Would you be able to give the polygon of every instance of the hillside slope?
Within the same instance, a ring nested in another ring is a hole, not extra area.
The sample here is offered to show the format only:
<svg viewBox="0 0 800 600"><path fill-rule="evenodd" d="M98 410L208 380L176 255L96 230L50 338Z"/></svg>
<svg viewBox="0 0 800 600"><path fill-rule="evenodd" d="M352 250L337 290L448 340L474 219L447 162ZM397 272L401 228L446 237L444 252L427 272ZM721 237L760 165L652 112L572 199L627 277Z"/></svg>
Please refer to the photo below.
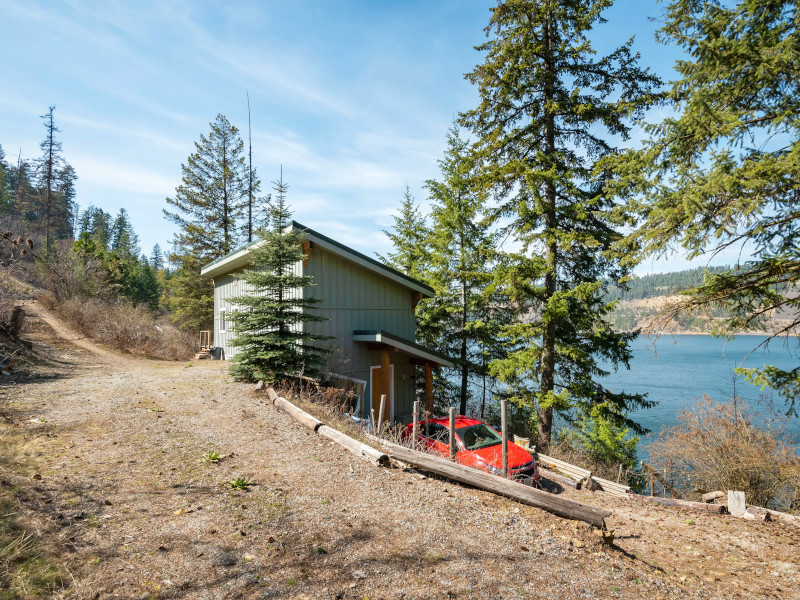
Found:
<svg viewBox="0 0 800 600"><path fill-rule="evenodd" d="M606 544L588 527L481 491L392 469L376 468L300 427L245 385L231 382L220 362L174 363L133 359L74 346L66 329L31 319L34 342L48 346L56 362L43 365L37 378L6 385L11 420L2 424L0 436L28 458L25 468L2 467L2 479L19 491L20 510L36 518L46 540L69 568L69 597L82 598L580 598L724 598L787 597L800 586L800 529L639 504L597 493L563 490L563 494L615 512L607 522L617 537L613 545ZM246 491L228 489L223 483L241 477L257 484ZM218 464L199 461L210 450L225 456Z"/></svg>

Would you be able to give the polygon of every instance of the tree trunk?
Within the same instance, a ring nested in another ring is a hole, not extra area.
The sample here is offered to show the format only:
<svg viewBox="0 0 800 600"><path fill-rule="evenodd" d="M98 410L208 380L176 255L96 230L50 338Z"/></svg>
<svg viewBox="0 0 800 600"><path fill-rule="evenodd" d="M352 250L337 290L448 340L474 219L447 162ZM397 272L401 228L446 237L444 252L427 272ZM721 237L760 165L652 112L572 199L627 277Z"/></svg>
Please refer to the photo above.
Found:
<svg viewBox="0 0 800 600"><path fill-rule="evenodd" d="M556 280L558 262L557 243L555 238L556 220L556 188L552 179L547 179L545 185L545 195L546 211L544 221L544 229L546 242L545 255L546 269L544 282L545 290L544 304L547 304L557 291ZM556 328L553 319L548 319L544 324L542 343L542 351L540 385L540 404L543 397L555 389L555 358ZM545 31L546 66L547 76L545 83L545 102L548 112L545 125L545 156L555 156L555 118L550 108L555 94L552 82L556 76L551 51L550 26L549 21ZM537 412L538 446L544 450L548 448L551 441L553 420L553 410L551 406L544 408L540 405Z"/></svg>
<svg viewBox="0 0 800 600"><path fill-rule="evenodd" d="M461 301L462 305L461 324L461 346L460 350L461 370L461 381L459 414L465 415L467 410L467 394L469 369L467 363L467 339L465 330L467 318L466 295L466 282L462 281L462 294Z"/></svg>

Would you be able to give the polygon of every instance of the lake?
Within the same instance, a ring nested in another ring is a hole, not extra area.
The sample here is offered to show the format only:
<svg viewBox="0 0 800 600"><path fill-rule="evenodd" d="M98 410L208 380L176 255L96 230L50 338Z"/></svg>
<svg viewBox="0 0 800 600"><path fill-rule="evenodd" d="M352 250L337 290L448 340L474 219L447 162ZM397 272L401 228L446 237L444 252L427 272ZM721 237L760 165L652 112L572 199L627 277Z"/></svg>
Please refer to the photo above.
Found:
<svg viewBox="0 0 800 600"><path fill-rule="evenodd" d="M763 391L733 373L733 369L739 366L755 368L769 363L787 370L798 366L796 338L779 338L772 341L766 349L756 347L767 338L761 336L743 335L729 341L706 335L664 335L657 340L641 337L633 343L634 356L630 370L621 370L601 380L602 384L612 390L633 393L647 393L649 399L659 402L656 407L631 413L634 420L656 433L664 426L676 425L678 413L704 394L715 401L729 401L735 394L762 414L766 413L765 404L773 401L776 412L782 415L786 412L785 400L768 390ZM800 441L800 419L793 417L785 426L795 441Z"/></svg>

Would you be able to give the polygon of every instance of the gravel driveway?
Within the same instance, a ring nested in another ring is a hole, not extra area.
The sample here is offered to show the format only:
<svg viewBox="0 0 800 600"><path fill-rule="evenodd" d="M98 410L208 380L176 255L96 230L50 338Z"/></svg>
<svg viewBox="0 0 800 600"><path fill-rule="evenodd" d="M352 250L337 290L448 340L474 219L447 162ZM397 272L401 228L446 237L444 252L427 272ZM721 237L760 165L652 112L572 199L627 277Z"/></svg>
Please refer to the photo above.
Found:
<svg viewBox="0 0 800 600"><path fill-rule="evenodd" d="M567 491L568 496L615 512L608 522L617 540L609 545L588 525L563 519L488 493L394 469L375 467L303 428L246 385L230 381L221 362L178 363L142 361L95 350L55 323L60 339L46 323L35 319L30 335L59 361L39 368L40 377L6 385L14 422L3 424L4 435L16 436L27 461L26 472L9 475L21 490L25 509L41 521L44 535L72 573L66 598L627 598L800 598L800 530L773 523L756 523L615 499L601 493ZM256 484L243 490L230 489L225 483L240 478ZM217 463L200 461L210 450L224 457Z"/></svg>

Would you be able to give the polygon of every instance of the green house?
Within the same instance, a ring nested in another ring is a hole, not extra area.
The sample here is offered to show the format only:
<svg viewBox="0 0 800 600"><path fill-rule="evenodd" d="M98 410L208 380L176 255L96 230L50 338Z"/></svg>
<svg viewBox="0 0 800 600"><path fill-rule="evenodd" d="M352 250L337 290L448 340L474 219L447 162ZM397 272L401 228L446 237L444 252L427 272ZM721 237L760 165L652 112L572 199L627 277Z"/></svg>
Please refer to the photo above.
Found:
<svg viewBox="0 0 800 600"><path fill-rule="evenodd" d="M446 357L415 342L415 309L420 299L433 297L434 292L430 287L378 261L293 221L290 228L303 231L303 249L305 258L294 266L296 274L313 276L315 286L295 291L322 300L313 311L327 320L305 325L311 332L332 337L328 369L333 378L349 382L359 395L358 413L367 418L372 407L378 415L381 395L387 395L386 419L390 421L409 422L416 398L416 373L425 373L425 408L432 413L432 368L454 365ZM256 241L204 266L201 273L214 281L214 345L220 349L223 358L231 358L236 350L228 345L232 336L229 315L238 308L229 300L249 292L244 281L236 276L250 265L250 251Z"/></svg>

